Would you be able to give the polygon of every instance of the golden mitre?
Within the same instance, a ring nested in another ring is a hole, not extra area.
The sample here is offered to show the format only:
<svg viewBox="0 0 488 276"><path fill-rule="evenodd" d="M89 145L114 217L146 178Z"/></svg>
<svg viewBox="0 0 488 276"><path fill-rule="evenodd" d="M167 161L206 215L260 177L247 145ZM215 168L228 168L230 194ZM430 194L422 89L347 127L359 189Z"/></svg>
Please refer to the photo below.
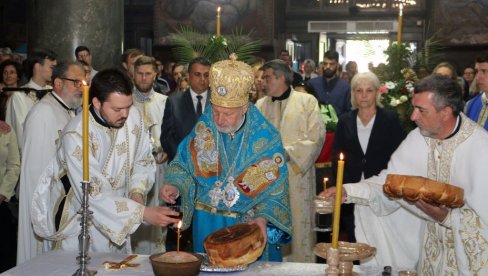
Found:
<svg viewBox="0 0 488 276"><path fill-rule="evenodd" d="M223 60L215 63L211 66L210 71L209 80L211 92L210 100L212 104L223 107L231 108L242 107L249 101L249 92L254 81L254 74L251 66L241 61L237 61L237 57L235 54L231 54L228 60Z"/></svg>

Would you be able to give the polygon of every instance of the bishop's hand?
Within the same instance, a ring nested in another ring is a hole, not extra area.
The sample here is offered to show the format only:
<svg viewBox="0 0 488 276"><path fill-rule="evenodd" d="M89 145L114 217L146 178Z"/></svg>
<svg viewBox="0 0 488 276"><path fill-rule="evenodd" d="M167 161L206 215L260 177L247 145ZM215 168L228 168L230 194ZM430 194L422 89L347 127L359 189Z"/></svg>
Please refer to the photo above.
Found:
<svg viewBox="0 0 488 276"><path fill-rule="evenodd" d="M259 217L254 219L250 221L249 220L249 224L254 224L258 225L263 235L264 239L264 244L268 243L267 242L267 220L261 217Z"/></svg>
<svg viewBox="0 0 488 276"><path fill-rule="evenodd" d="M176 200L179 196L179 192L178 188L172 185L166 184L160 188L160 196L161 198L165 203L174 204L176 203Z"/></svg>

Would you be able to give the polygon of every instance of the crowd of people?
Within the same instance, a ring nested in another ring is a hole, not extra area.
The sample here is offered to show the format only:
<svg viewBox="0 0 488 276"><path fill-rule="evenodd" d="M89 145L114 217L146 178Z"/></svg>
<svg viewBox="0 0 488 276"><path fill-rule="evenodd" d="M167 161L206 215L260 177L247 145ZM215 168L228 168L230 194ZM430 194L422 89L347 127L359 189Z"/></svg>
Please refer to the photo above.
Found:
<svg viewBox="0 0 488 276"><path fill-rule="evenodd" d="M331 199L335 194L335 187L317 191L315 163L326 142L332 143L332 171L334 176L339 152L346 155L341 223L343 238L351 242L364 242L376 247L378 253L363 264L415 268L423 275L482 275L488 271L488 256L484 249L488 238L488 213L483 204L485 171L482 160L488 156L488 104L488 56L480 57L458 77L454 66L444 62L420 77L427 68L418 68L419 78L412 93L413 112L410 118L418 127L406 134L396 112L381 107L380 79L372 72L358 72L356 62L349 61L341 73L338 53L330 49L317 65L311 58L304 61L303 72L294 72L289 52L283 49L275 60L256 59L251 65L237 60L235 56L213 64L204 57L196 57L188 63L161 61L146 55L139 49L128 49L122 54L120 68L93 69L91 49L79 45L72 60L60 61L54 51L35 48L22 64L2 52L0 67L0 216L3 223L0 250L0 273L50 250L77 250L80 227L78 219L82 195L82 94L84 85L90 85L89 130L90 207L93 212L90 251L151 254L175 249L176 231L166 230L176 225L182 212L182 249L204 253L203 240L207 235L223 227L243 222L259 225L267 244L260 260L302 262L316 262L312 247L317 243L311 199L318 194ZM388 173L422 176L464 188L465 204L460 208L449 208L420 201L413 203L388 198L381 189ZM326 141L325 106L339 117L333 141Z"/></svg>

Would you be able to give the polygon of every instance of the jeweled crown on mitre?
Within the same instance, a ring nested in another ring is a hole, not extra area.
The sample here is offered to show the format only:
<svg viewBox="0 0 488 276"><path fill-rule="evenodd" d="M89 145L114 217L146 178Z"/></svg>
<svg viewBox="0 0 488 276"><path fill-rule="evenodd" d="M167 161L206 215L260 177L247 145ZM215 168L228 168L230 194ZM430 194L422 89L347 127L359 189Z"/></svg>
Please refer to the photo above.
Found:
<svg viewBox="0 0 488 276"><path fill-rule="evenodd" d="M242 107L249 101L249 92L254 81L254 74L252 68L247 64L237 60L237 57L234 53L230 55L229 60L225 60L219 61L213 64L210 69L209 82L210 83L211 95L210 100L212 104L223 107L231 108Z"/></svg>

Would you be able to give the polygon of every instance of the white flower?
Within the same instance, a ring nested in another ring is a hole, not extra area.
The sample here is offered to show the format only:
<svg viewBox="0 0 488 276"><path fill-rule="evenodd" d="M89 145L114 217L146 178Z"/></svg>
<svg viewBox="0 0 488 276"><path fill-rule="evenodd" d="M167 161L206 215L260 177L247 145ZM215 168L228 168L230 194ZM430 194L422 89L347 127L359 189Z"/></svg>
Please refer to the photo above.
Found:
<svg viewBox="0 0 488 276"><path fill-rule="evenodd" d="M392 98L390 102L390 106L395 107L400 104L400 101L397 99Z"/></svg>
<svg viewBox="0 0 488 276"><path fill-rule="evenodd" d="M408 97L406 95L402 95L399 99L399 103L403 103L408 101Z"/></svg>
<svg viewBox="0 0 488 276"><path fill-rule="evenodd" d="M386 82L385 83L385 87L387 87L389 89L393 89L397 86L396 85L394 82L388 81Z"/></svg>

